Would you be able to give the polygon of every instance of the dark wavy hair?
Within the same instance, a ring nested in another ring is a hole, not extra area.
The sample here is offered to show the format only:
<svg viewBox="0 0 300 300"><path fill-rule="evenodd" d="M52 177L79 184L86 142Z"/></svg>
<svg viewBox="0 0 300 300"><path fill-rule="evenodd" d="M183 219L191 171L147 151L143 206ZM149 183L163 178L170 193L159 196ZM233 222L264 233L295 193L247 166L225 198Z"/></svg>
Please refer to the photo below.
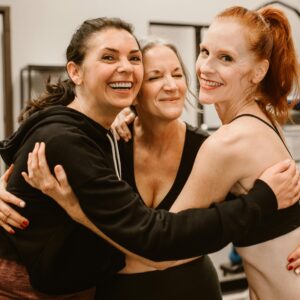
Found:
<svg viewBox="0 0 300 300"><path fill-rule="evenodd" d="M118 18L108 18L104 17L102 18L90 19L83 22L73 35L66 51L66 57L67 63L71 61L79 65L81 65L85 57L87 50L87 44L88 40L92 34L96 33L108 28L123 29L130 33L135 39L139 47L138 41L133 33L133 26L130 24ZM35 99L29 100L27 104L19 116L18 121L21 122L28 118L32 114L37 111L53 105L67 105L74 100L75 94L75 86L72 80L69 78L65 80L59 80L56 84L51 84L50 78L47 80L45 92Z"/></svg>

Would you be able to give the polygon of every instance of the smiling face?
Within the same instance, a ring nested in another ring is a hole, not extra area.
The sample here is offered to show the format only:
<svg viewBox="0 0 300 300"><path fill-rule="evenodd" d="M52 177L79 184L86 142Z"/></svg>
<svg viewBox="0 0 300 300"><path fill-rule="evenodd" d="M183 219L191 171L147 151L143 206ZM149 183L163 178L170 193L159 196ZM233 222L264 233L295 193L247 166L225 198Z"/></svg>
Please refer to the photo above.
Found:
<svg viewBox="0 0 300 300"><path fill-rule="evenodd" d="M245 27L238 22L231 18L221 18L214 21L204 37L203 43L200 46L200 53L196 65L196 71L200 83L199 102L203 104L217 104L227 102L231 105L238 105L239 101L245 100L246 98L253 89L253 77L256 69L257 63L253 54L248 48L247 35Z"/></svg>
<svg viewBox="0 0 300 300"><path fill-rule="evenodd" d="M137 43L134 37L130 33L122 29L108 28L101 31L93 33L89 38L87 42L84 60L82 64L78 66L76 76L72 78L76 85L76 92L78 97L83 97L86 106L87 104L90 110L97 110L101 109L103 113L113 111L117 112L123 108L131 105L137 94L141 84L143 76L142 56Z"/></svg>
<svg viewBox="0 0 300 300"><path fill-rule="evenodd" d="M138 98L138 105L137 107L142 116L156 117L165 120L173 120L179 118L183 109L187 88L186 78L185 78L182 67L178 58L174 51L167 46L163 45L157 45L147 50L144 54L143 60L144 66L144 79Z"/></svg>

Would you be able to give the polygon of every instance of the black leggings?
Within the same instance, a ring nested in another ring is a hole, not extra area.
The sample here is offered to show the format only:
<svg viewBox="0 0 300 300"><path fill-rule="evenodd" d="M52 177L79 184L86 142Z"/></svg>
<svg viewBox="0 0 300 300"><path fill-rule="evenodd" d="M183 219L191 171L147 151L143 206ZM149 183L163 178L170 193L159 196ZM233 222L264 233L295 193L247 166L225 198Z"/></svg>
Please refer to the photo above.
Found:
<svg viewBox="0 0 300 300"><path fill-rule="evenodd" d="M197 300L221 300L222 296L217 274L209 257L203 256L199 258L184 264L169 268L163 271L155 271L131 274L116 274L111 281L107 283L105 289L101 288L97 289L97 294L95 299L100 300L172 300Z"/></svg>

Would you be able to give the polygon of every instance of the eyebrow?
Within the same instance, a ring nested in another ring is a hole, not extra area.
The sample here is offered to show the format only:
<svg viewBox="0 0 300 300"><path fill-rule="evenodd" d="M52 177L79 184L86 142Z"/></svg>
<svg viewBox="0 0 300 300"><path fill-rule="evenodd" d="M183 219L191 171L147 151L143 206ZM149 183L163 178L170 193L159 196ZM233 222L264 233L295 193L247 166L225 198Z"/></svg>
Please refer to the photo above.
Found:
<svg viewBox="0 0 300 300"><path fill-rule="evenodd" d="M148 72L160 73L162 71L158 69L153 69ZM182 67L177 67L173 69L172 72L174 71L178 71L182 70Z"/></svg>
<svg viewBox="0 0 300 300"><path fill-rule="evenodd" d="M155 75L163 73L161 71L156 69L153 69L147 72L146 70L145 75L147 74L147 75L151 74ZM171 71L173 72L182 71L183 73L183 71L182 67L177 67L173 70Z"/></svg>
<svg viewBox="0 0 300 300"><path fill-rule="evenodd" d="M183 68L181 67L177 67L172 71L183 71Z"/></svg>
<svg viewBox="0 0 300 300"><path fill-rule="evenodd" d="M119 50L113 48L107 47L103 48L112 52L119 53ZM135 50L131 50L130 53L135 53L142 52L138 49L133 49Z"/></svg>
<svg viewBox="0 0 300 300"><path fill-rule="evenodd" d="M227 53L231 55L235 55L237 53L233 50L235 49L228 48L230 49L226 48L220 48L216 50L218 51L216 52L221 53ZM201 43L199 45L200 51L202 47L203 48L209 51L210 50L206 48L208 48L205 44Z"/></svg>

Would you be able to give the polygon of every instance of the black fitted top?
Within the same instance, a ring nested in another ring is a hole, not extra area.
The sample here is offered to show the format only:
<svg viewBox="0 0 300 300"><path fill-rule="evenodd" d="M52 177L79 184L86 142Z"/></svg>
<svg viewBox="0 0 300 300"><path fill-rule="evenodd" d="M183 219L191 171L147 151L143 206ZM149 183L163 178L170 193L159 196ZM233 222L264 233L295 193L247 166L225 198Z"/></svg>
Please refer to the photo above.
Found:
<svg viewBox="0 0 300 300"><path fill-rule="evenodd" d="M156 208L161 209L169 210L172 205L180 193L186 182L190 174L199 148L208 136L207 133L188 124L186 124L186 133L182 156L178 171L172 187L164 198L159 204ZM120 152L122 164L122 179L128 182L132 186L134 190L138 193L138 189L135 180L134 173L133 140L132 138L129 142L125 143L121 142L120 148ZM132 130L132 126L130 129Z"/></svg>
<svg viewBox="0 0 300 300"><path fill-rule="evenodd" d="M277 210L274 214L270 214L269 217L264 219L262 223L249 231L244 237L244 238L234 243L235 246L242 247L249 246L270 240L287 233L295 229L300 226L300 202L297 203L290 207L286 209L281 210ZM283 143L290 155L292 158L292 156L280 134L278 130L274 124L271 125L264 120L257 116L250 114L242 114L233 119L234 120L241 117L250 117L255 118L265 124L269 127L276 133Z"/></svg>

